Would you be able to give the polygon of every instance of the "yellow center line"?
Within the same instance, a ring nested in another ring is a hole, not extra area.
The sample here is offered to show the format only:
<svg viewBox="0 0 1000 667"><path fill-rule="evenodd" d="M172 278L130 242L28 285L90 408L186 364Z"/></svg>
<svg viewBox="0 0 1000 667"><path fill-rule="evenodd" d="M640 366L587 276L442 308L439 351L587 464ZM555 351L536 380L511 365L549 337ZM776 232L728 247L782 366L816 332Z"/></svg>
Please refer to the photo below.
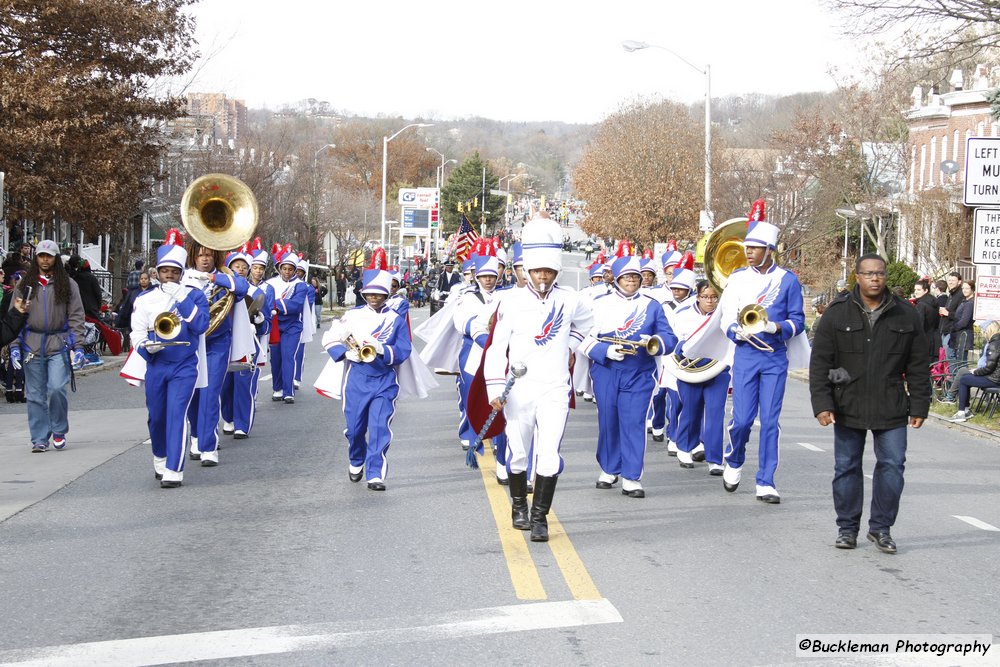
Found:
<svg viewBox="0 0 1000 667"><path fill-rule="evenodd" d="M575 600L596 600L602 597L563 527L554 512L550 510L547 518L549 529L549 546Z"/></svg>
<svg viewBox="0 0 1000 667"><path fill-rule="evenodd" d="M511 508L506 488L496 483L495 475L496 463L490 445L486 443L485 454L478 459L486 492L496 523L502 547L517 598L524 600L545 600L547 597L524 535L525 531L515 530L511 524Z"/></svg>

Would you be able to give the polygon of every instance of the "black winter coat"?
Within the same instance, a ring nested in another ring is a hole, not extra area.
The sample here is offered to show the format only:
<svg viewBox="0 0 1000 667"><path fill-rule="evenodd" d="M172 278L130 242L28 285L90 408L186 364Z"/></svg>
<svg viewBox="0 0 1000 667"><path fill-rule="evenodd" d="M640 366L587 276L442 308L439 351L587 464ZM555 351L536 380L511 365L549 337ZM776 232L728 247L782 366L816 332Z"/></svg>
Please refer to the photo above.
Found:
<svg viewBox="0 0 1000 667"><path fill-rule="evenodd" d="M992 336L988 343L986 355L987 359L983 368L977 368L972 371L972 374L978 376L984 376L994 383L1000 385L1000 333Z"/></svg>
<svg viewBox="0 0 1000 667"><path fill-rule="evenodd" d="M867 314L862 311L860 295L856 287L853 292L836 298L830 303L816 330L810 364L810 391L814 415L828 410L834 413L837 423L854 429L881 430L906 426L909 417L927 418L931 393L927 352L929 344L918 312L907 302L890 294L892 300L871 328ZM830 370L839 368L846 371L848 378L836 385L831 381Z"/></svg>

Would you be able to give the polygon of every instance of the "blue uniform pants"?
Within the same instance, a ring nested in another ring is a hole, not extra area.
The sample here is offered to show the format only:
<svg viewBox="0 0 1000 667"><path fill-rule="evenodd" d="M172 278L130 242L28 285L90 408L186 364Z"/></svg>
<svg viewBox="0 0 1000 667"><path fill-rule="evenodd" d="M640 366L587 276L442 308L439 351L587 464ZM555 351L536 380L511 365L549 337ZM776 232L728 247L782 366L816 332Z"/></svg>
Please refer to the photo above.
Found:
<svg viewBox="0 0 1000 667"><path fill-rule="evenodd" d="M295 366L294 381L301 383L303 365L304 357L305 343L301 342L301 338L295 352Z"/></svg>
<svg viewBox="0 0 1000 667"><path fill-rule="evenodd" d="M254 422L258 382L261 372L260 367L255 365L251 370L227 373L223 386L222 397L221 414L223 421L233 423L235 429L249 434Z"/></svg>
<svg viewBox="0 0 1000 667"><path fill-rule="evenodd" d="M723 461L723 442L725 407L730 379L730 373L726 371L703 383L677 382L682 406L678 419L677 440L678 449L687 452L693 451L701 441L704 445L706 462L722 465Z"/></svg>
<svg viewBox="0 0 1000 667"><path fill-rule="evenodd" d="M457 380L459 385L459 398L460 420L458 431L459 439L473 444L477 436L467 417L467 403L470 389L474 376L465 372L465 364L471 352L472 344L471 339L466 337L463 341L463 345L460 351L459 360L460 373Z"/></svg>
<svg viewBox="0 0 1000 667"><path fill-rule="evenodd" d="M395 371L379 375L367 375L357 371L349 364L346 372L343 403L345 419L345 435L348 441L350 465L357 467L364 466L366 479L386 479L388 470L386 454L392 440L391 423L394 412L394 405L399 389Z"/></svg>
<svg viewBox="0 0 1000 667"><path fill-rule="evenodd" d="M780 432L779 418L787 375L788 360L784 349L769 354L741 346L737 348L733 371L733 416L728 428L729 441L725 453L725 459L730 467L740 468L746 459L746 445L759 409L760 421L759 465L756 479L758 485L774 487L774 475L778 465L778 443Z"/></svg>
<svg viewBox="0 0 1000 667"><path fill-rule="evenodd" d="M598 413L598 429L597 460L603 472L613 475L620 475L626 479L638 481L642 476L646 443L645 420L647 401L653 390L654 381L652 376L632 382L625 387L619 372L599 364L593 364L591 371Z"/></svg>
<svg viewBox="0 0 1000 667"><path fill-rule="evenodd" d="M198 451L203 452L213 452L218 448L218 425L220 417L222 386L228 371L231 343L231 335L219 335L206 341L208 385L197 390L188 410L188 418L190 422L192 435L198 439Z"/></svg>
<svg viewBox="0 0 1000 667"><path fill-rule="evenodd" d="M652 424L651 425L654 430L659 431L664 430L666 423L666 388L655 388L651 400L649 412Z"/></svg>
<svg viewBox="0 0 1000 667"><path fill-rule="evenodd" d="M166 469L183 473L187 435L187 415L189 407L193 402L198 372L196 363L186 363L178 366L163 364L149 364L145 376L145 393L148 412L148 425L153 455L159 458L166 458Z"/></svg>
<svg viewBox="0 0 1000 667"><path fill-rule="evenodd" d="M295 354L298 348L302 332L291 333L281 332L280 343L270 345L270 354L272 370L272 388L273 392L282 391L283 397L294 397Z"/></svg>
<svg viewBox="0 0 1000 667"><path fill-rule="evenodd" d="M677 431L679 416L682 406L682 402L679 392L667 387L666 392L666 433L667 439L676 443L677 441Z"/></svg>

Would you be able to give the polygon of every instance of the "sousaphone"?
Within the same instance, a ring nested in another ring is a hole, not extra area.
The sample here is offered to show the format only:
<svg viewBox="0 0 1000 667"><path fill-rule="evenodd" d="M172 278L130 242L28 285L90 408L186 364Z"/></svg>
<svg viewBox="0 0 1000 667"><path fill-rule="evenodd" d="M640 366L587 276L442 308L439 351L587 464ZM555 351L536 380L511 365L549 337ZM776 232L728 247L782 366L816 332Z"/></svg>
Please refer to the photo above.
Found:
<svg viewBox="0 0 1000 667"><path fill-rule="evenodd" d="M249 187L238 178L225 174L212 173L199 177L188 186L181 201L181 216L183 225L192 238L205 247L215 250L227 251L241 246L251 239L258 223L259 215L256 199ZM213 291L210 308L210 320L207 336L214 332L231 311L235 301L235 296L231 291L216 301L212 301L217 294ZM232 275L231 271L225 267L217 267L218 271Z"/></svg>

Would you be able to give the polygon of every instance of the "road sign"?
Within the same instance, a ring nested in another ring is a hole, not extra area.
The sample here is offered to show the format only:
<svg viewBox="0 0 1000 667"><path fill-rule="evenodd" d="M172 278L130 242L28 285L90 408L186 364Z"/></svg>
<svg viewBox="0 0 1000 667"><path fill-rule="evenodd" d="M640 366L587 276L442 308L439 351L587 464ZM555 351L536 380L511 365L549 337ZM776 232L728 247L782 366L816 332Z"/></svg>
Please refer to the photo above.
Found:
<svg viewBox="0 0 1000 667"><path fill-rule="evenodd" d="M1000 265L1000 209L984 208L977 208L974 212L974 220L972 258L973 263L977 265Z"/></svg>
<svg viewBox="0 0 1000 667"><path fill-rule="evenodd" d="M964 188L964 202L966 206L1000 206L1000 137L969 137L967 141Z"/></svg>
<svg viewBox="0 0 1000 667"><path fill-rule="evenodd" d="M431 211L427 209L403 207L402 212L402 218L403 228L409 230L426 230L429 226Z"/></svg>
<svg viewBox="0 0 1000 667"><path fill-rule="evenodd" d="M973 318L977 320L1000 320L1000 276L979 275L977 279Z"/></svg>

